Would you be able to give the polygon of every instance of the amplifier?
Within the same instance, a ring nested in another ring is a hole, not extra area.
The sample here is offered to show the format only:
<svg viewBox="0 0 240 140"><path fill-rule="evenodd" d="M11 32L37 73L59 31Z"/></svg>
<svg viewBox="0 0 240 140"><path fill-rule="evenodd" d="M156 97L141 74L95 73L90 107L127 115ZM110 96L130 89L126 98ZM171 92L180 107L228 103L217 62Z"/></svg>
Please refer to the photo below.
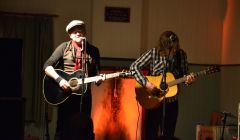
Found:
<svg viewBox="0 0 240 140"><path fill-rule="evenodd" d="M224 127L220 126L215 126L201 125L197 125L196 130L196 140L220 140L222 135L222 128ZM236 133L240 133L236 131L238 131L238 127L236 126L225 126L224 133L224 138L222 139L227 140L235 140L237 135L239 135Z"/></svg>

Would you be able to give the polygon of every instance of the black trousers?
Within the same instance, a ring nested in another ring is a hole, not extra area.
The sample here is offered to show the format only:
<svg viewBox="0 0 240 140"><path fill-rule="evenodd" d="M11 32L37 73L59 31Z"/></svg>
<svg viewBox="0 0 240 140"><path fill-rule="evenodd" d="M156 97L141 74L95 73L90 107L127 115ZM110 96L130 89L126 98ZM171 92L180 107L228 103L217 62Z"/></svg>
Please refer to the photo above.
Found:
<svg viewBox="0 0 240 140"><path fill-rule="evenodd" d="M65 128L67 128L69 121L74 115L81 113L85 114L90 117L91 117L92 99L91 90L87 90L87 92L82 95L72 95L63 103L58 106L57 121L57 125L54 140L64 140L63 136L65 135L64 133L66 132Z"/></svg>
<svg viewBox="0 0 240 140"><path fill-rule="evenodd" d="M163 104L161 104L158 108L154 109L145 110L145 118L144 123L145 129L144 127L145 133L145 140L157 140L157 138L161 135L172 137L174 134L176 126L178 114L178 102L176 99L176 101L169 103L171 102L165 102L165 116L163 119ZM164 123L164 126L161 124ZM160 133L163 132L163 134Z"/></svg>

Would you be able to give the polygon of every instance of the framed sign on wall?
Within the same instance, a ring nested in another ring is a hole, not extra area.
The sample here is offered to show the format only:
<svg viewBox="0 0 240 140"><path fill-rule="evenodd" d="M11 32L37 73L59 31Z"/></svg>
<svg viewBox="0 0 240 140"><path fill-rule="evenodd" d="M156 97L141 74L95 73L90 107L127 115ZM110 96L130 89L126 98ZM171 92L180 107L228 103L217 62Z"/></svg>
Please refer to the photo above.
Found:
<svg viewBox="0 0 240 140"><path fill-rule="evenodd" d="M105 15L104 15L106 23L107 22L130 22L130 8L122 7L110 7L106 6L105 9Z"/></svg>

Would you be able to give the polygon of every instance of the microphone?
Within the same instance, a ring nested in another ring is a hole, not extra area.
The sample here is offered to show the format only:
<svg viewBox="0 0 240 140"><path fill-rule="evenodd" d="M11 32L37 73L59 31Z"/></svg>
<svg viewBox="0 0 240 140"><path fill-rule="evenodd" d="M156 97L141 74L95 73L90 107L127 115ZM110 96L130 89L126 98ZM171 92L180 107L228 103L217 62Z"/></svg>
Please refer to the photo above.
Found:
<svg viewBox="0 0 240 140"><path fill-rule="evenodd" d="M230 112L222 111L224 112L220 112L223 114L229 117L236 118L238 117L236 116Z"/></svg>
<svg viewBox="0 0 240 140"><path fill-rule="evenodd" d="M82 44L86 41L86 37L80 37L82 45L84 45Z"/></svg>
<svg viewBox="0 0 240 140"><path fill-rule="evenodd" d="M87 38L85 37L80 37L80 39L84 40L85 39Z"/></svg>
<svg viewBox="0 0 240 140"><path fill-rule="evenodd" d="M172 33L169 37L170 40L174 43L176 40L177 42L177 36L173 34Z"/></svg>
<svg viewBox="0 0 240 140"><path fill-rule="evenodd" d="M85 47L86 43L86 37L80 37L81 41L82 49L82 51L85 50L85 49L86 45Z"/></svg>

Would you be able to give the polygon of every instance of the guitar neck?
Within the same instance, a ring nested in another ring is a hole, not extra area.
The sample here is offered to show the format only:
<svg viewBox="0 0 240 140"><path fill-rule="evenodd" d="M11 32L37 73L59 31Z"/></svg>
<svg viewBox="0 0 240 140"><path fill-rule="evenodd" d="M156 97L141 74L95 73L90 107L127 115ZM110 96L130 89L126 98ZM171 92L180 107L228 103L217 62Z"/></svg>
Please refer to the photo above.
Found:
<svg viewBox="0 0 240 140"><path fill-rule="evenodd" d="M115 72L117 73L106 74L104 75L105 79L104 77L105 81L106 79L115 78L120 76L121 72Z"/></svg>
<svg viewBox="0 0 240 140"><path fill-rule="evenodd" d="M98 81L98 80L103 79L104 80L112 78L119 77L120 73L121 72L115 72L117 73L105 74L92 77L88 77L81 79L80 77L78 80L78 84L83 84L81 83L85 84Z"/></svg>
<svg viewBox="0 0 240 140"><path fill-rule="evenodd" d="M167 86L171 86L170 87L184 82L188 79L187 78L185 75L184 77L177 79L173 81L171 81L167 83L169 85ZM200 76L206 75L207 74L205 70L195 73L193 73L194 77L196 78Z"/></svg>
<svg viewBox="0 0 240 140"><path fill-rule="evenodd" d="M187 80L187 78L186 77L182 77L182 78L177 79L169 82L167 83L169 87L179 84Z"/></svg>

